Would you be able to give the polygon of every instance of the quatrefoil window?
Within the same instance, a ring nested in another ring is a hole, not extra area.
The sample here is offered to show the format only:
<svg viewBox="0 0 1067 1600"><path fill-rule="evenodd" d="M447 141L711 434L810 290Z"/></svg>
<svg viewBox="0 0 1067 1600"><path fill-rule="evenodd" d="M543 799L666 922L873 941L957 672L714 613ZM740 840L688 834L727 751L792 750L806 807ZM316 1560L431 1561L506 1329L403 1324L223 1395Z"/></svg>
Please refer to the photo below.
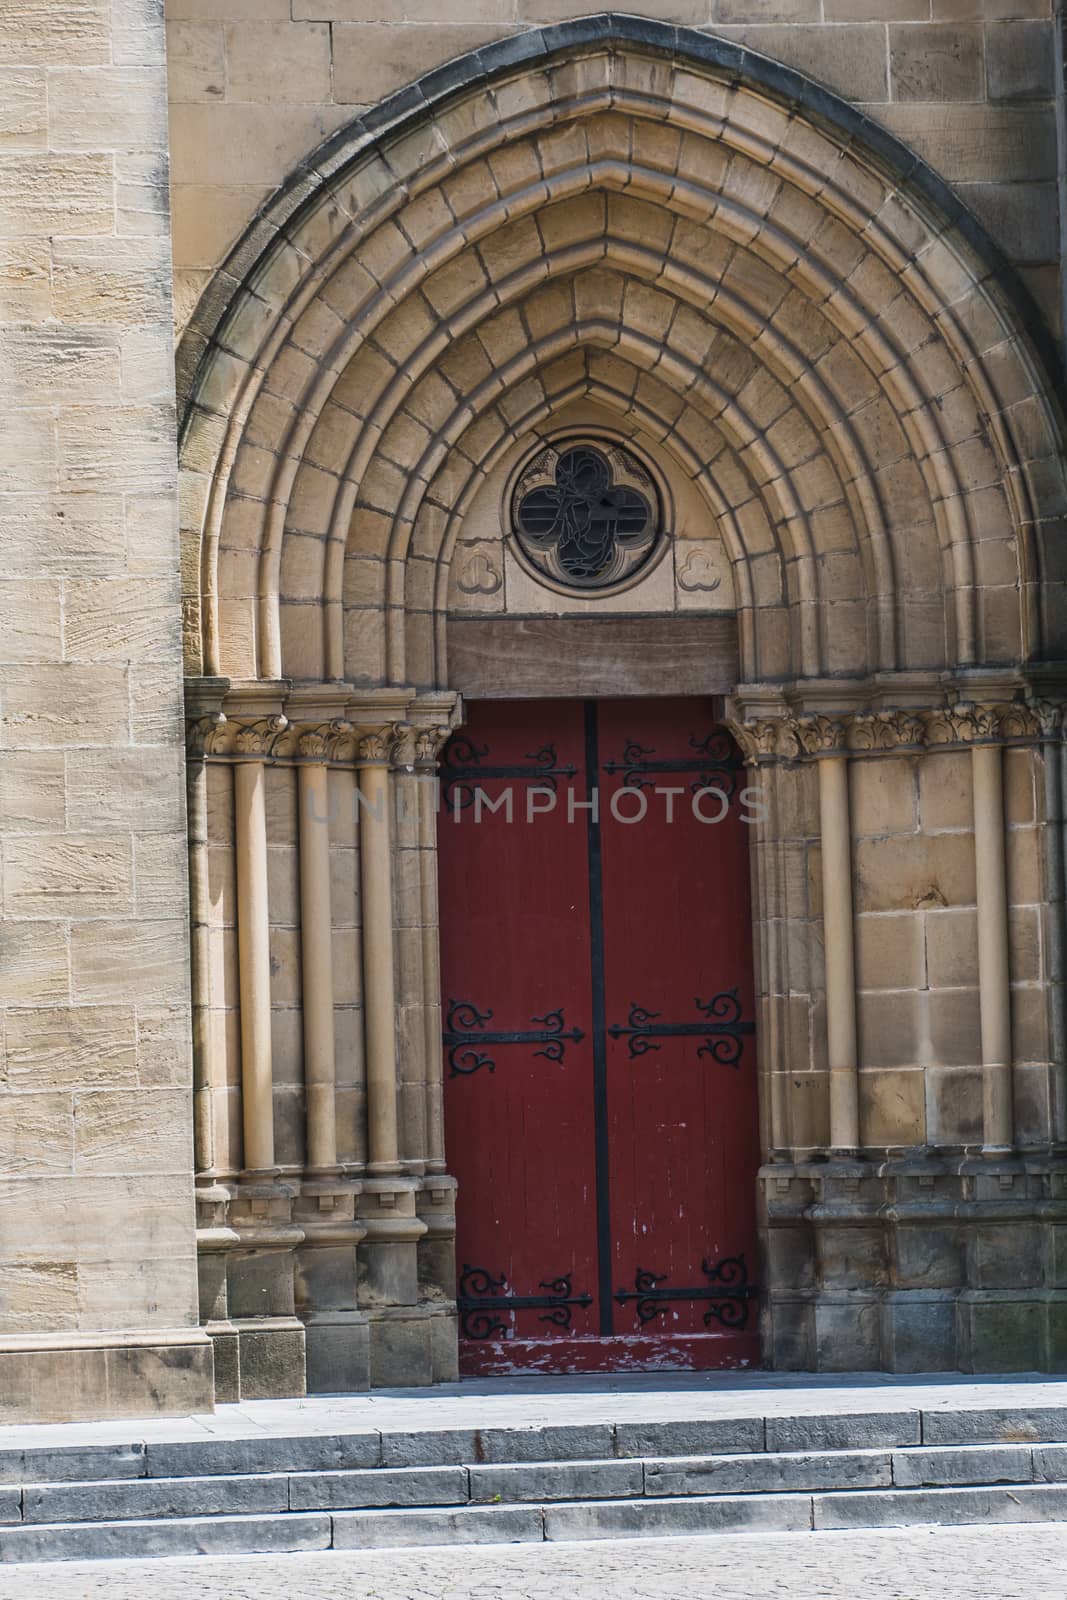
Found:
<svg viewBox="0 0 1067 1600"><path fill-rule="evenodd" d="M649 473L631 453L620 446L573 440L541 450L521 474L512 499L512 533L527 562L541 575L569 588L585 591L606 588L637 573L652 557L662 532L659 498Z"/></svg>

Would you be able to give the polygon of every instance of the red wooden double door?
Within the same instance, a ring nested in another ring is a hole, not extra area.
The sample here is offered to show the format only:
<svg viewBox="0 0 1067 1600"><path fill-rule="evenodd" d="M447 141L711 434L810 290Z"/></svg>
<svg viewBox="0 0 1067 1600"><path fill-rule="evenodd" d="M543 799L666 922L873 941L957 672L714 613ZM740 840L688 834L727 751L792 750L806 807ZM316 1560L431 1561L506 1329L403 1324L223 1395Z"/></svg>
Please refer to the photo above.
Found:
<svg viewBox="0 0 1067 1600"><path fill-rule="evenodd" d="M704 701L476 702L444 754L439 821L445 1116L450 1168L458 1177L457 1254L461 1370L469 1373L709 1368L758 1362L755 1179L758 1157L757 1096L747 843L754 801L734 746Z"/></svg>

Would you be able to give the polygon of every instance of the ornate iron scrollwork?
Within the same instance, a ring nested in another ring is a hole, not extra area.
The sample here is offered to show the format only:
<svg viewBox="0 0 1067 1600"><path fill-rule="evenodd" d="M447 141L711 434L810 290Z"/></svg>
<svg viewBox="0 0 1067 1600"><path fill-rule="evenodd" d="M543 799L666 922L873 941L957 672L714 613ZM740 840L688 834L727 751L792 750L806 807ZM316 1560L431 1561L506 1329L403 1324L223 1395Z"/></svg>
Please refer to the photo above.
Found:
<svg viewBox="0 0 1067 1600"><path fill-rule="evenodd" d="M496 1059L481 1048L486 1045L542 1045L533 1054L558 1064L564 1060L566 1042L579 1043L586 1036L579 1027L564 1030L564 1015L562 1007L531 1018L531 1022L542 1026L529 1030L486 1031L486 1024L493 1019L493 1010L482 1011L471 1002L450 999L443 1038L452 1077L474 1074L483 1066L490 1072L496 1071Z"/></svg>
<svg viewBox="0 0 1067 1600"><path fill-rule="evenodd" d="M743 764L740 753L725 730L712 730L702 739L690 735L689 744L695 753L693 757L655 759L655 747L644 747L634 739L626 742L621 759L605 762L603 770L612 775L621 774L624 787L644 788L654 775L676 772L697 773L690 785L692 792L717 787L729 798L733 796Z"/></svg>
<svg viewBox="0 0 1067 1600"><path fill-rule="evenodd" d="M573 1306L585 1307L593 1303L590 1293L574 1294L570 1273L539 1282L539 1288L549 1292L541 1295L517 1295L505 1293L508 1287L506 1275L493 1276L487 1269L464 1264L458 1286L457 1300L461 1337L469 1339L488 1339L497 1334L507 1338L512 1330L509 1324L500 1320L501 1314L531 1310L541 1310L539 1321L566 1329L571 1327Z"/></svg>
<svg viewBox="0 0 1067 1600"><path fill-rule="evenodd" d="M654 1319L667 1313L673 1301L711 1301L703 1316L705 1328L714 1320L725 1328L738 1329L747 1326L749 1302L758 1295L757 1286L749 1284L744 1255L721 1259L713 1265L704 1260L700 1268L709 1281L707 1286L666 1288L667 1276L637 1268L633 1289L617 1291L615 1299L621 1306L633 1300L639 1324L643 1328Z"/></svg>
<svg viewBox="0 0 1067 1600"><path fill-rule="evenodd" d="M714 996L707 1002L696 999L694 1003L706 1020L698 1022L668 1024L659 1022L662 1014L632 1003L627 1024L612 1024L607 1031L612 1039L627 1038L629 1057L633 1059L660 1048L656 1038L679 1036L703 1036L704 1043L697 1050L697 1056L708 1056L721 1064L739 1067L743 1051L743 1038L755 1032L755 1022L743 1020L738 992L734 989Z"/></svg>
<svg viewBox="0 0 1067 1600"><path fill-rule="evenodd" d="M617 444L606 450L591 442L573 441L559 451L553 445L541 451L525 469L517 485L512 504L513 534L524 556L538 573L582 591L607 587L641 569L656 547L661 521L657 492L647 471L630 452Z"/></svg>
<svg viewBox="0 0 1067 1600"><path fill-rule="evenodd" d="M475 744L466 734L456 734L445 749L440 772L441 791L443 802L456 812L473 805L476 788L488 781L503 780L531 782L557 793L558 778L574 778L578 769L572 764L559 764L555 745L549 742L536 751L525 754L528 764L498 765L483 765L483 758L490 754L488 746Z"/></svg>

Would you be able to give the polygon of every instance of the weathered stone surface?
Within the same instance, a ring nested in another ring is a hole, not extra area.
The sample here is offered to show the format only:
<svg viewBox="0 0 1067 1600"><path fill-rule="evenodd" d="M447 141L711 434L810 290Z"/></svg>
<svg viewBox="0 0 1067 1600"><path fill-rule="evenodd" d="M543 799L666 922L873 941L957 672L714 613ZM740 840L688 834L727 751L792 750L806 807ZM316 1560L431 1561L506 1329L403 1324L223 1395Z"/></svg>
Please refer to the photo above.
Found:
<svg viewBox="0 0 1067 1600"><path fill-rule="evenodd" d="M823 1453L780 1453L649 1461L645 1465L645 1493L655 1496L760 1494L821 1489L881 1488L893 1483L891 1456L885 1451L835 1451Z"/></svg>
<svg viewBox="0 0 1067 1600"><path fill-rule="evenodd" d="M175 422L167 349L171 318L162 7L146 0L0 0L0 234L0 351L8 424L0 454L2 734L0 829L4 836L0 960L4 965L0 1113L4 1216L0 1328L25 1339L0 1348L0 1409L5 1421L195 1409L211 1403L210 1344L195 1331L195 1247L190 1189L191 1122L180 743L180 653L171 575L177 568ZM163 1082L138 1063L137 1003L185 1028L184 1063ZM140 657L168 674L169 726L159 683L129 670ZM154 506L132 529L123 496L126 490ZM130 748L152 725L158 746L151 754ZM138 864L145 870L145 898L134 889ZM107 1513L99 1497L86 1515ZM138 857L141 829L152 839Z"/></svg>
<svg viewBox="0 0 1067 1600"><path fill-rule="evenodd" d="M565 1426L552 1425L523 1428L492 1428L481 1431L476 1441L474 1461L501 1462L606 1459L613 1454L612 1429L608 1423Z"/></svg>
<svg viewBox="0 0 1067 1600"><path fill-rule="evenodd" d="M762 1451L765 1447L765 1430L762 1416L687 1421L639 1422L620 1422L615 1428L616 1454L626 1457L671 1455L692 1456L731 1452Z"/></svg>
<svg viewBox="0 0 1067 1600"><path fill-rule="evenodd" d="M938 27L931 26L917 30L908 26L890 28L890 67L894 99L904 101L945 102L957 100L972 101L980 98L983 63L983 30L978 26L955 23Z"/></svg>
<svg viewBox="0 0 1067 1600"><path fill-rule="evenodd" d="M932 1410L923 1412L923 1442L927 1444L962 1445L986 1442L994 1438L1010 1445L1062 1440L1067 1429L1067 1408L1025 1408L987 1409Z"/></svg>
<svg viewBox="0 0 1067 1600"><path fill-rule="evenodd" d="M80 1342L69 1347L0 1342L0 1419L4 1424L27 1420L27 1395L32 1397L34 1421L83 1421L100 1416L100 1393L107 1393L109 1417L144 1417L147 1391L156 1414L181 1416L200 1411L211 1403L210 1343L196 1330L188 1330L162 1344L153 1344L151 1333L144 1333L137 1343ZM134 1238L133 1249L144 1248L140 1239ZM2 1558L10 1557L5 1543Z"/></svg>
<svg viewBox="0 0 1067 1600"><path fill-rule="evenodd" d="M1035 1470L1036 1460L1031 1461L1031 1451L1025 1447L974 1444L964 1447L947 1447L893 1452L892 1461L892 1482L899 1487L927 1487L1000 1483L1026 1483L1037 1477L1049 1477L1050 1473L1040 1473Z"/></svg>
<svg viewBox="0 0 1067 1600"><path fill-rule="evenodd" d="M323 22L305 24L265 20L261 22L231 22L225 28L225 92L228 99L239 101L304 102L318 105L331 99L331 28ZM388 91L383 83L378 95Z"/></svg>
<svg viewBox="0 0 1067 1600"><path fill-rule="evenodd" d="M381 1438L381 1464L386 1467L413 1467L419 1465L464 1465L483 1459L475 1430L464 1428L443 1428L407 1433L383 1432Z"/></svg>
<svg viewBox="0 0 1067 1600"><path fill-rule="evenodd" d="M815 1529L858 1527L894 1527L933 1523L938 1525L996 1520L1004 1522L1043 1521L1060 1517L1067 1503L1067 1488L1022 1483L1008 1488L954 1488L882 1492L876 1495L860 1491L849 1495L816 1495L813 1500Z"/></svg>
<svg viewBox="0 0 1067 1600"><path fill-rule="evenodd" d="M11 65L29 63L50 67L100 67L111 60L110 14L106 0L3 0L0 4L0 58Z"/></svg>
<svg viewBox="0 0 1067 1600"><path fill-rule="evenodd" d="M380 1444L377 1432L341 1436L309 1435L236 1439L209 1439L185 1442L149 1444L146 1457L146 1472L153 1477L176 1477L210 1472L223 1474L289 1472L303 1473L362 1468L379 1464Z"/></svg>
<svg viewBox="0 0 1067 1600"><path fill-rule="evenodd" d="M809 1495L770 1495L694 1497L668 1501L645 1500L545 1507L544 1535L546 1539L568 1539L640 1537L701 1531L741 1531L748 1528L761 1528L770 1531L787 1531L810 1527L811 1503Z"/></svg>
<svg viewBox="0 0 1067 1600"><path fill-rule="evenodd" d="M238 1553L329 1549L331 1538L330 1517L311 1513L301 1515L200 1518L145 1523L133 1530L119 1521L62 1527L22 1527L7 1534L0 1549L0 1561L9 1562L120 1558L134 1553L151 1556Z"/></svg>
<svg viewBox="0 0 1067 1600"><path fill-rule="evenodd" d="M98 1522L162 1517L171 1518L240 1515L288 1510L288 1478L284 1475L270 1476L249 1476L171 1479L147 1478L115 1482L50 1484L25 1487L23 1499L23 1519L25 1523Z"/></svg>
<svg viewBox="0 0 1067 1600"><path fill-rule="evenodd" d="M113 224L113 174L110 161L102 154L78 153L66 157L22 154L0 154L0 237L14 239L36 234L68 233L101 234L109 232Z"/></svg>
<svg viewBox="0 0 1067 1600"><path fill-rule="evenodd" d="M426 1545L540 1542L543 1536L540 1507L506 1507L488 1509L467 1507L454 1510L405 1510L340 1512L333 1516L333 1547L337 1549L380 1548L408 1545Z"/></svg>
<svg viewBox="0 0 1067 1600"><path fill-rule="evenodd" d="M365 22L352 26L342 23L333 27L334 99L350 105L368 105L427 71L507 34L506 25L488 26L467 23L455 25L451 19L427 25L401 27Z"/></svg>
<svg viewBox="0 0 1067 1600"><path fill-rule="evenodd" d="M145 1445L138 1442L129 1444L97 1445L51 1449L44 1447L0 1451L0 1483L58 1483L82 1479L99 1481L142 1477L145 1470Z"/></svg>
<svg viewBox="0 0 1067 1600"><path fill-rule="evenodd" d="M392 1470L380 1468L368 1472L350 1471L305 1473L291 1480L291 1505L294 1510L324 1510L400 1506L422 1506L466 1503L469 1498L467 1472L461 1467L413 1468Z"/></svg>
<svg viewBox="0 0 1067 1600"><path fill-rule="evenodd" d="M795 1451L869 1449L889 1446L918 1444L922 1439L920 1414L916 1411L876 1411L852 1415L775 1417L767 1417L767 1450Z"/></svg>
<svg viewBox="0 0 1067 1600"><path fill-rule="evenodd" d="M534 1465L471 1466L469 1470L471 1502L492 1502L576 1500L586 1498L601 1499L638 1496L644 1492L643 1469L638 1462L591 1461L576 1463L549 1463Z"/></svg>

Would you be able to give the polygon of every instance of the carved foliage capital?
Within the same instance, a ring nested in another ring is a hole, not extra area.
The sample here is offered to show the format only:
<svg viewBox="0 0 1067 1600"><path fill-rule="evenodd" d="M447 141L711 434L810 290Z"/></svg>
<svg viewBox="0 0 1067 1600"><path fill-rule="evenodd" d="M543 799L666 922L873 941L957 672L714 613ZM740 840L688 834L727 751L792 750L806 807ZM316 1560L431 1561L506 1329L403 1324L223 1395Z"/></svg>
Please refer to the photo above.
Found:
<svg viewBox="0 0 1067 1600"><path fill-rule="evenodd" d="M811 756L822 756L846 750L848 723L846 719L813 714L790 718L789 731L802 752Z"/></svg>
<svg viewBox="0 0 1067 1600"><path fill-rule="evenodd" d="M296 741L296 754L301 760L310 761L337 762L351 760L355 746L355 730L352 724L343 718L337 718L327 723L299 729Z"/></svg>
<svg viewBox="0 0 1067 1600"><path fill-rule="evenodd" d="M927 747L963 746L993 742L1058 738L1064 726L1063 707L1048 702L960 703L935 709L895 709L831 717L820 714L788 715L729 723L747 765L777 759L792 761L807 758L816 759L841 752L867 753L915 750Z"/></svg>
<svg viewBox="0 0 1067 1600"><path fill-rule="evenodd" d="M416 766L435 767L442 751L451 735L451 730L448 726L417 727L414 736L414 758Z"/></svg>
<svg viewBox="0 0 1067 1600"><path fill-rule="evenodd" d="M360 763L376 765L388 765L391 740L391 726L384 726L379 728L359 730L356 745L356 757Z"/></svg>
<svg viewBox="0 0 1067 1600"><path fill-rule="evenodd" d="M412 769L415 761L415 728L408 722L399 722L393 725L390 743L390 759L394 766L403 769Z"/></svg>
<svg viewBox="0 0 1067 1600"><path fill-rule="evenodd" d="M223 712L217 712L211 715L191 720L187 726L187 750L191 758L223 754L232 731Z"/></svg>
<svg viewBox="0 0 1067 1600"><path fill-rule="evenodd" d="M746 765L756 765L762 760L770 759L777 754L781 724L780 719L764 718L745 721L731 720L726 724L739 747Z"/></svg>
<svg viewBox="0 0 1067 1600"><path fill-rule="evenodd" d="M891 710L867 714L858 714L851 719L848 731L849 748L856 751L891 750L921 745L925 738L925 724L920 714L905 710Z"/></svg>

